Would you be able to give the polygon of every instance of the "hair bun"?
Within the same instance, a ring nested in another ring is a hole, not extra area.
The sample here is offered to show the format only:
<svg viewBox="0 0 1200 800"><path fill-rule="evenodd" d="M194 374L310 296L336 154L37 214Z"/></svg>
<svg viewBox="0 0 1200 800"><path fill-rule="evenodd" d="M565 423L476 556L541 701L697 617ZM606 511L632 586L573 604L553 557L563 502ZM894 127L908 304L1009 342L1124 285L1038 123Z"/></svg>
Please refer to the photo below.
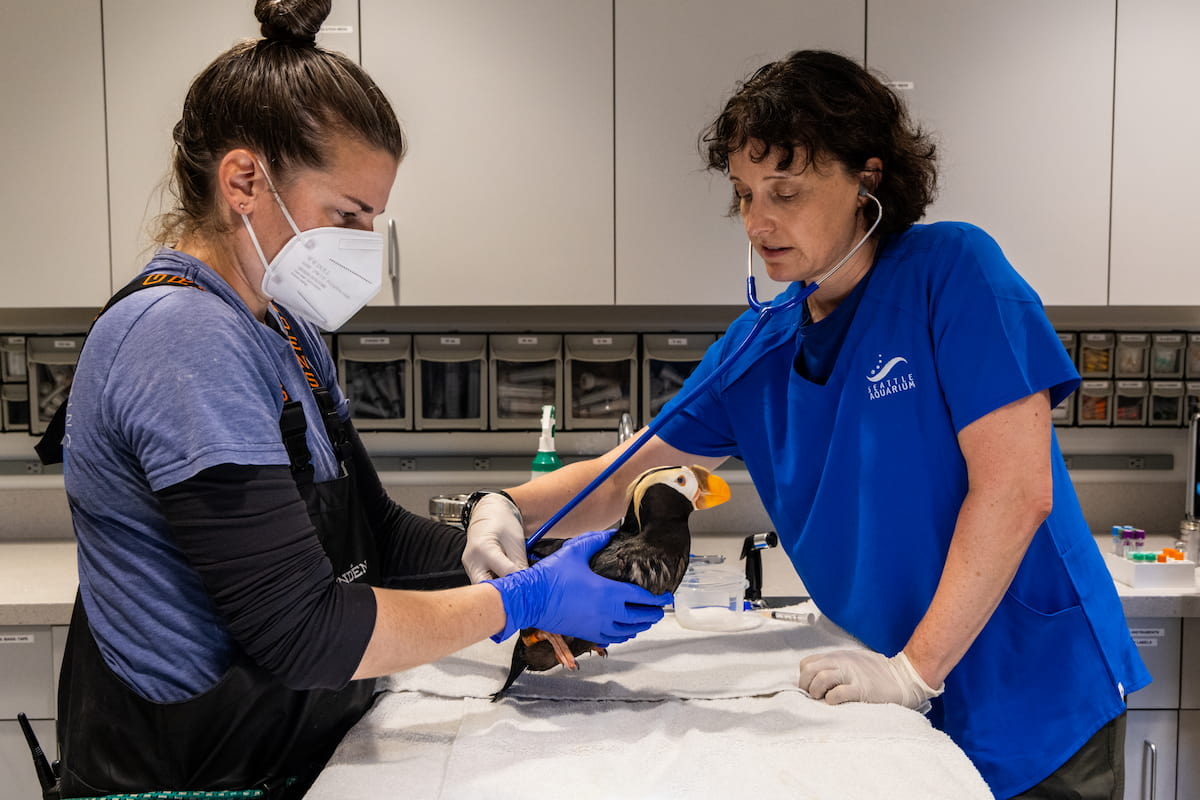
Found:
<svg viewBox="0 0 1200 800"><path fill-rule="evenodd" d="M321 26L331 12L331 0L255 0L255 15L261 24L261 33L264 39L304 45L313 45Z"/></svg>

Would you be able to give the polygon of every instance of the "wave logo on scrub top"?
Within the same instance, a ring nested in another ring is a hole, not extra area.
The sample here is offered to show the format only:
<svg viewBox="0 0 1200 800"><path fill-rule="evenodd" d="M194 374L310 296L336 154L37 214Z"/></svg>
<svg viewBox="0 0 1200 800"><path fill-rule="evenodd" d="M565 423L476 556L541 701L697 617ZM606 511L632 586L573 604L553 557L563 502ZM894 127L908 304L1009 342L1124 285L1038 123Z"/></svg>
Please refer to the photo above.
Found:
<svg viewBox="0 0 1200 800"><path fill-rule="evenodd" d="M908 364L907 359L900 356L895 357L889 360L886 364L882 364L882 354L879 354L877 363L875 367L867 376L868 381L875 383L885 380L894 369L901 364Z"/></svg>
<svg viewBox="0 0 1200 800"><path fill-rule="evenodd" d="M874 400L897 393L915 389L916 385L914 374L906 368L909 363L906 358L899 356L888 359L886 363L882 354L877 354L877 361L874 367L866 376L868 382L867 393L869 399Z"/></svg>

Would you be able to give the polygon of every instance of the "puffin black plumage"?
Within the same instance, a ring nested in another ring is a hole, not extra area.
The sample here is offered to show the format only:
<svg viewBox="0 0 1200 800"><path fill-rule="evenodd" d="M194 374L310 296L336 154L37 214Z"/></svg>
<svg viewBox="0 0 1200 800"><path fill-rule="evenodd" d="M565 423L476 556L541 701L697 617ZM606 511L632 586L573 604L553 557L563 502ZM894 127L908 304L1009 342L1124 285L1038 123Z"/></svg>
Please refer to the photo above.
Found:
<svg viewBox="0 0 1200 800"><path fill-rule="evenodd" d="M689 518L693 510L709 508L726 501L731 493L725 481L698 465L653 468L638 476L627 489L627 509L621 523L607 545L593 556L589 563L593 571L602 576L636 584L655 594L673 591L679 586L687 569L691 545ZM591 651L606 656L605 649L585 640L530 628L522 630L514 649L512 663L506 683L492 698L499 699L525 670L545 671L561 663L569 669L577 669L575 657ZM542 538L531 551L531 559L546 557L558 549L567 540Z"/></svg>

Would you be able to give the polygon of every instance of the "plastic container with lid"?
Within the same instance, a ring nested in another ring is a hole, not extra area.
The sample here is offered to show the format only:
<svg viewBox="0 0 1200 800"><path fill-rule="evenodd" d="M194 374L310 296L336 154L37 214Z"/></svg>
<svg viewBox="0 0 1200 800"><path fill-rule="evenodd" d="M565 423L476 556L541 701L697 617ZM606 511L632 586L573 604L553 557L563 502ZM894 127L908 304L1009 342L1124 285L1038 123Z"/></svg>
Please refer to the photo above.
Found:
<svg viewBox="0 0 1200 800"><path fill-rule="evenodd" d="M748 584L744 575L739 571L723 565L693 561L689 566L680 585L674 593L674 606L676 619L683 628L713 631L738 631L756 627L764 621L762 615L746 611L744 593Z"/></svg>

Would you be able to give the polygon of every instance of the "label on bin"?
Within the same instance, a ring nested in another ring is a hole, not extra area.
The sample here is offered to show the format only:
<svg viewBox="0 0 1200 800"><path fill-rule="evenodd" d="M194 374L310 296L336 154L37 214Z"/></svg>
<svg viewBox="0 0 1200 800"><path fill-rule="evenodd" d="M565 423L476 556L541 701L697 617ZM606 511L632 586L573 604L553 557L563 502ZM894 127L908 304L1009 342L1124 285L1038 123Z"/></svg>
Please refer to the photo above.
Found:
<svg viewBox="0 0 1200 800"><path fill-rule="evenodd" d="M461 345L461 337L443 336L440 339L440 344L448 346L457 346Z"/></svg>
<svg viewBox="0 0 1200 800"><path fill-rule="evenodd" d="M359 343L362 345L386 345L390 344L390 337L386 336L365 336L360 338Z"/></svg>
<svg viewBox="0 0 1200 800"><path fill-rule="evenodd" d="M612 337L592 337L592 344L597 346L608 345L612 345L613 341Z"/></svg>
<svg viewBox="0 0 1200 800"><path fill-rule="evenodd" d="M75 349L77 343L73 340L55 340L53 343L53 347L57 349Z"/></svg>
<svg viewBox="0 0 1200 800"><path fill-rule="evenodd" d="M36 638L34 634L0 634L0 644L25 644L34 643Z"/></svg>
<svg viewBox="0 0 1200 800"><path fill-rule="evenodd" d="M670 337L667 341L668 346L688 346L688 339L685 337Z"/></svg>
<svg viewBox="0 0 1200 800"><path fill-rule="evenodd" d="M538 337L534 336L519 336L517 339L517 345L537 345L539 341Z"/></svg>

